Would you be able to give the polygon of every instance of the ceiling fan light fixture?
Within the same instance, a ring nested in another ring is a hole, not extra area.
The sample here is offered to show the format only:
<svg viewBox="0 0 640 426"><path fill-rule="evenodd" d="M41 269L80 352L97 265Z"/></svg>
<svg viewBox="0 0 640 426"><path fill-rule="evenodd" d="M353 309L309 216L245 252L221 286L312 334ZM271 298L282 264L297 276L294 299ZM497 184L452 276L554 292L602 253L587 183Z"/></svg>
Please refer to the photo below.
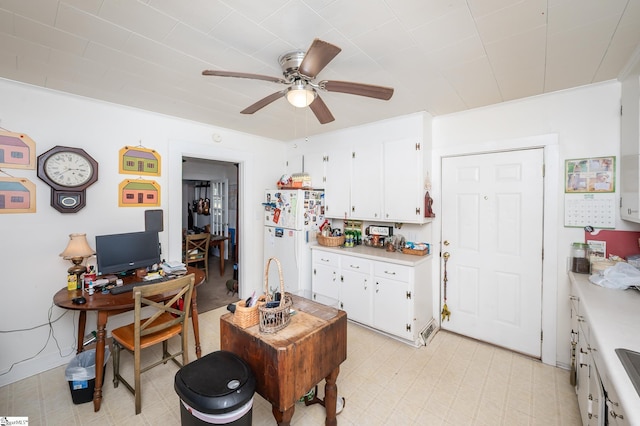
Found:
<svg viewBox="0 0 640 426"><path fill-rule="evenodd" d="M289 103L294 106L300 108L306 107L310 105L314 100L316 96L315 90L310 86L306 84L302 83L297 83L290 87L286 93L286 97Z"/></svg>

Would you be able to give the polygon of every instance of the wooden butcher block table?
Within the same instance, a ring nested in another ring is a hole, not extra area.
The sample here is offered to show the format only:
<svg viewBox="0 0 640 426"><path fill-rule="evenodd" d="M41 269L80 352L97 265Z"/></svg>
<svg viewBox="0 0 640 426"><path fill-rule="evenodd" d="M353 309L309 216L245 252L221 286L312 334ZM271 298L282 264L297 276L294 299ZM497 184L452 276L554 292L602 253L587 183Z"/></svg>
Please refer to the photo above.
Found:
<svg viewBox="0 0 640 426"><path fill-rule="evenodd" d="M220 318L221 349L235 353L249 365L256 377L256 391L264 398L271 403L274 416L279 425L289 425L294 412L296 402L325 378L325 391L326 425L336 425L337 379L340 364L347 359L347 317L345 312L298 296L292 296L295 313L287 327L275 333L260 333L258 325L242 329L233 323L233 314L229 313Z"/></svg>

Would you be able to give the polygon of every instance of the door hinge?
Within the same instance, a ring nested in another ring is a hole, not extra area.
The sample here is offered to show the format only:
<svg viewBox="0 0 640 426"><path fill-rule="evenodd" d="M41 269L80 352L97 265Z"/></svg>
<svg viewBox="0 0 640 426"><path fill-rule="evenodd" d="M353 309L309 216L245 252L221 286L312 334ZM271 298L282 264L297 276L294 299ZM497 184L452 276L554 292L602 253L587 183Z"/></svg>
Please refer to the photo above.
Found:
<svg viewBox="0 0 640 426"><path fill-rule="evenodd" d="M314 267L313 271L313 275L316 275L316 270Z"/></svg>
<svg viewBox="0 0 640 426"><path fill-rule="evenodd" d="M620 108L620 114L622 117L623 113L623 105L621 105Z"/></svg>
<svg viewBox="0 0 640 426"><path fill-rule="evenodd" d="M352 152L352 159L355 159L356 157L356 153L354 152Z"/></svg>
<svg viewBox="0 0 640 426"><path fill-rule="evenodd" d="M323 156L322 159L323 162L328 162L329 160L329 156Z"/></svg>
<svg viewBox="0 0 640 426"><path fill-rule="evenodd" d="M543 261L544 259L544 248L542 248L542 252L541 255Z"/></svg>
<svg viewBox="0 0 640 426"><path fill-rule="evenodd" d="M419 207L415 209L415 213L416 215L420 215L421 213L421 208Z"/></svg>
<svg viewBox="0 0 640 426"><path fill-rule="evenodd" d="M545 169L545 164L543 164L542 167L542 177L545 177L546 167Z"/></svg>
<svg viewBox="0 0 640 426"><path fill-rule="evenodd" d="M343 302L340 302L340 309L343 310L344 309Z"/></svg>
<svg viewBox="0 0 640 426"><path fill-rule="evenodd" d="M407 332L411 332L411 324L406 324L406 330Z"/></svg>
<svg viewBox="0 0 640 426"><path fill-rule="evenodd" d="M420 151L421 149L421 145L419 142L415 144L415 149L416 151Z"/></svg>
<svg viewBox="0 0 640 426"><path fill-rule="evenodd" d="M406 299L411 299L412 297L411 291L407 291L406 294Z"/></svg>
<svg viewBox="0 0 640 426"><path fill-rule="evenodd" d="M543 340L543 331L541 331L540 336L541 343Z"/></svg>

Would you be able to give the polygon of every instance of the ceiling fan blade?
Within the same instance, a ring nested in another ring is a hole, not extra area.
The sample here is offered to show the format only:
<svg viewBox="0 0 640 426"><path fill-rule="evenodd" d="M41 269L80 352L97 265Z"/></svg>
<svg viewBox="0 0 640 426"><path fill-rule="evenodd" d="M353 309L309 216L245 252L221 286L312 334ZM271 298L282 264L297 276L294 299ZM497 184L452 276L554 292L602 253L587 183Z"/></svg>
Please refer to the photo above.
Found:
<svg viewBox="0 0 640 426"><path fill-rule="evenodd" d="M389 100L392 96L394 92L394 89L388 87L364 84L360 83L339 81L323 81L319 83L322 88L330 92L338 92L374 98L384 100Z"/></svg>
<svg viewBox="0 0 640 426"><path fill-rule="evenodd" d="M318 94L315 99L309 106L312 111L318 120L321 124L325 124L334 121L335 119L326 105Z"/></svg>
<svg viewBox="0 0 640 426"><path fill-rule="evenodd" d="M273 102L284 96L287 90L288 89L274 93L260 100L248 107L241 111L242 114L252 114Z"/></svg>
<svg viewBox="0 0 640 426"><path fill-rule="evenodd" d="M208 70L204 70L201 75L210 76L231 77L252 79L268 81L278 83L287 83L282 78L263 75L247 73L224 71Z"/></svg>
<svg viewBox="0 0 640 426"><path fill-rule="evenodd" d="M303 75L312 79L316 77L319 73L337 54L341 52L341 48L319 39L315 39L307 51L303 59L298 68L298 72Z"/></svg>

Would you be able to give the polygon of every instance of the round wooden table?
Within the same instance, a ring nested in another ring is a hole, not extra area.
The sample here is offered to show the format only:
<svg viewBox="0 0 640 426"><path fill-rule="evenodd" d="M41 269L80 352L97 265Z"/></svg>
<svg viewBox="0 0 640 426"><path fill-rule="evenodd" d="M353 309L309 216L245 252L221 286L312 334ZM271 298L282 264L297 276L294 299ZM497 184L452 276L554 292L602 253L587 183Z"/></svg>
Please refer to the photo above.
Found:
<svg viewBox="0 0 640 426"><path fill-rule="evenodd" d="M55 294L53 300L56 306L66 309L79 311L77 354L83 351L83 339L85 334L86 316L87 311L96 311L97 317L96 365L103 365L107 321L109 316L133 310L135 305L132 292L116 294L96 292L91 296L79 289L70 291L65 287ZM205 279L205 275L202 270L192 267L187 267L187 274L194 274L195 286L192 296L191 313L197 358L201 358L201 348L199 336L199 330L197 306L197 293L196 289ZM102 397L103 373L103 368L96 368L96 372L94 396L94 411L99 411ZM133 275L122 278L125 284L142 280ZM72 300L83 295L87 301L83 304L74 304ZM171 299L172 295L167 293L166 298L161 297L157 300Z"/></svg>

